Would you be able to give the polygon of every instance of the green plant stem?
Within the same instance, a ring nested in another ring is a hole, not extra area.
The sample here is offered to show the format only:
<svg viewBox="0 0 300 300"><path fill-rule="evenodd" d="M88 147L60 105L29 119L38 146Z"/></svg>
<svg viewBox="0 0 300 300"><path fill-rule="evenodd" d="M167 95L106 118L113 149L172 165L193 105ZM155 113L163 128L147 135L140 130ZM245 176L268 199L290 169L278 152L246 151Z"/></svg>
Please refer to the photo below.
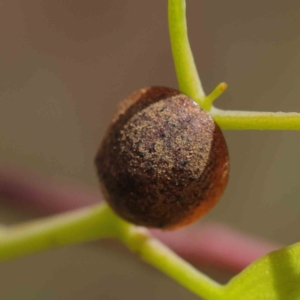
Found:
<svg viewBox="0 0 300 300"><path fill-rule="evenodd" d="M106 205L99 205L90 207L59 215L18 225L7 227L1 227L0 232L0 261L6 260L38 252L49 249L97 239L107 237L113 236L113 219L110 218L109 209Z"/></svg>
<svg viewBox="0 0 300 300"><path fill-rule="evenodd" d="M0 228L0 261L5 261L10 259L64 246L105 238L117 238L146 261L171 277L196 294L207 299L219 300L224 288L197 270L157 240L152 237L146 229L132 225L121 219L105 204L101 204L72 212L66 213L19 225L12 226L7 228L3 227Z"/></svg>
<svg viewBox="0 0 300 300"><path fill-rule="evenodd" d="M202 105L205 98L205 94L195 65L193 55L190 46L187 32L186 13L186 4L184 0L168 0L168 10L169 28L171 44L175 67L179 86L179 90L193 99L200 105Z"/></svg>
<svg viewBox="0 0 300 300"><path fill-rule="evenodd" d="M227 84L223 82L222 82L207 96L206 96L202 105L202 108L209 112L210 112L213 106L212 105L213 101L215 101L218 97L222 95L223 93L227 88Z"/></svg>
<svg viewBox="0 0 300 300"><path fill-rule="evenodd" d="M210 95L206 96L201 83L195 63L192 51L190 46L187 29L186 14L186 4L185 0L168 0L168 11L169 29L171 45L175 68L178 81L179 90L197 102L204 110L210 111L213 101L223 93L227 86L225 83L220 83Z"/></svg>
<svg viewBox="0 0 300 300"><path fill-rule="evenodd" d="M210 95L206 96L203 89L195 64L192 52L190 47L187 30L186 13L186 5L185 0L169 0L168 5L168 10L169 28L173 57L180 91L187 95L196 101L204 110L208 111L223 130L300 130L300 113L285 113L279 112L275 113L267 112L229 111L215 108L212 104L214 100L220 96L225 90L227 85L224 83L219 84Z"/></svg>
<svg viewBox="0 0 300 300"><path fill-rule="evenodd" d="M236 111L223 110L212 107L210 113L218 124L223 130L227 129L228 130L300 130L300 113L287 113L279 112L275 113L269 112L258 112Z"/></svg>
<svg viewBox="0 0 300 300"><path fill-rule="evenodd" d="M134 252L138 254L141 258L166 274L197 295L206 299L218 300L222 298L224 288L219 284L200 272L173 252L162 243L148 235L145 230L140 231L138 227L133 227L129 228L123 227L118 236L120 240L130 248Z"/></svg>

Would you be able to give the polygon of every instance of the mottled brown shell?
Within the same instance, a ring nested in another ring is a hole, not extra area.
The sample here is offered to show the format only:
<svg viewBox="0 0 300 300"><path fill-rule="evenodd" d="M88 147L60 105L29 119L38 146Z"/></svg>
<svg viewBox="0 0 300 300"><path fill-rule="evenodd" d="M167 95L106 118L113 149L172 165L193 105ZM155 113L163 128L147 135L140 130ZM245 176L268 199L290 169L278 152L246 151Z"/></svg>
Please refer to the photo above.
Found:
<svg viewBox="0 0 300 300"><path fill-rule="evenodd" d="M228 151L222 132L209 114L200 108L192 99L176 90L164 87L151 87L138 90L121 102L100 147L96 157L96 165L100 181L100 185L106 199L116 213L128 221L138 225L160 228L177 228L194 222L214 206L222 194L226 186L228 178Z"/></svg>

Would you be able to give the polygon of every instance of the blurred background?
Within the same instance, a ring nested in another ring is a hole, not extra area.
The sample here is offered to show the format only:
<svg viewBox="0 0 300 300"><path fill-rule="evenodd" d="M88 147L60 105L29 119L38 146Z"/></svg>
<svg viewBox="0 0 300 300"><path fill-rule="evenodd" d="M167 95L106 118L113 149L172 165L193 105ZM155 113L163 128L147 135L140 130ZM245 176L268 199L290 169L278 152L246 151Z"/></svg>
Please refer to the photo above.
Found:
<svg viewBox="0 0 300 300"><path fill-rule="evenodd" d="M177 86L170 48L167 24L167 1L105 0L100 1L54 0L4 1L0 5L0 156L2 165L19 166L21 170L28 170L45 177L87 188L98 193L97 181L93 164L93 158L116 105L133 90L152 85ZM221 81L228 82L229 88L216 103L217 108L268 111L300 111L300 70L299 1L211 1L187 0L189 33L192 47L205 90L208 94ZM196 225L210 221L221 221L243 231L278 243L289 244L299 241L300 203L299 132L280 132L226 131L225 135L229 148L231 160L230 180L226 193L214 210ZM47 252L0 264L0 299L198 299L188 291L125 251L114 251L98 244L77 246ZM29 213L13 209L6 204L0 204L0 223L9 224L32 218ZM227 281L229 275L210 271L213 277L222 282Z"/></svg>

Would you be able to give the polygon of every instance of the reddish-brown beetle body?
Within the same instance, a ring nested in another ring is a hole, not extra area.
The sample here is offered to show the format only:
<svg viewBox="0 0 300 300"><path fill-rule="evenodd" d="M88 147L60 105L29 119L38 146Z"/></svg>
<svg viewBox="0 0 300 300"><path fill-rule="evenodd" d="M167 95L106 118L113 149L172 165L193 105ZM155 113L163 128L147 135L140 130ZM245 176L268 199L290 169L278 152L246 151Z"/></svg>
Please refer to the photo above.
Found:
<svg viewBox="0 0 300 300"><path fill-rule="evenodd" d="M161 228L176 228L192 223L212 208L221 196L226 186L228 178L228 151L222 132L209 114L200 108L193 100L176 90L164 87L150 87L135 92L121 102L100 147L96 157L96 164L101 188L106 199L117 214L132 223L143 226Z"/></svg>

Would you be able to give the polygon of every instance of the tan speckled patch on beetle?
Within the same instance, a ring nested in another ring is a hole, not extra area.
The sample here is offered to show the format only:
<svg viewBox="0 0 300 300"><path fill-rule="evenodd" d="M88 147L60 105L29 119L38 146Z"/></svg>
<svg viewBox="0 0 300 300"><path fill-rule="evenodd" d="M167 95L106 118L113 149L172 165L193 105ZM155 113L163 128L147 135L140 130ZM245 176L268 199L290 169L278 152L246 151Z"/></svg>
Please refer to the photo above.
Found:
<svg viewBox="0 0 300 300"><path fill-rule="evenodd" d="M226 144L222 133L210 115L204 111L190 98L173 89L162 87L152 87L139 90L128 97L120 104L111 124L102 143L96 158L96 164L102 189L108 202L117 213L130 222L148 227L167 228L174 228L189 224L207 212L217 201L222 194L226 186L228 177L228 154Z"/></svg>

